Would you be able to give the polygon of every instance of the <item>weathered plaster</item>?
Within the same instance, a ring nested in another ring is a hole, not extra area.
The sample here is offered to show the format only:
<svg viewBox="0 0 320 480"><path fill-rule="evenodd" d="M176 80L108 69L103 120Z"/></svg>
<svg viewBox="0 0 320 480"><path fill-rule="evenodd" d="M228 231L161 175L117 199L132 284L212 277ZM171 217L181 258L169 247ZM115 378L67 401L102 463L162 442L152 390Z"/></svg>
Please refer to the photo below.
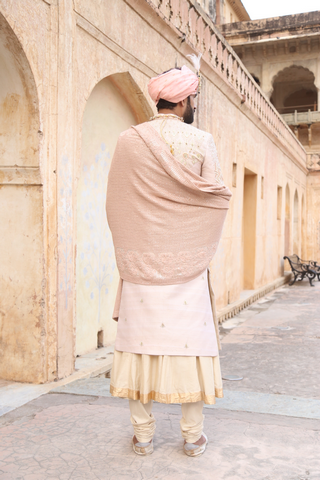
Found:
<svg viewBox="0 0 320 480"><path fill-rule="evenodd" d="M24 156L31 164L0 164L0 194L8 208L1 213L8 232L1 240L1 280L7 288L12 288L9 278L16 279L12 292L5 295L5 304L1 307L3 343L2 363L6 372L0 375L23 381L43 382L66 376L73 372L76 343L80 353L96 347L98 329L104 329L104 343L113 342L116 326L110 321L117 278L115 274L101 303L99 316L95 295L88 298L82 254L85 241L94 246L95 239L90 237L81 209L89 206L81 196L85 192L94 197L95 184L86 190L86 181L91 182L90 172L96 161L109 163L119 132L131 124L147 120L155 110L147 93L147 85L150 77L177 64L188 63L187 54L200 50L203 54L203 80L195 124L214 135L226 184L233 190L233 198L220 245L212 265L212 275L219 308L239 298L244 276L242 219L245 168L257 175L255 255L252 259L253 287L258 288L282 275L285 237L285 194L287 182L290 189L290 251L293 247L293 199L297 188L300 213L307 204L306 156L305 151L253 80L239 59L194 0L164 1L160 4L154 0L116 0L112 2L26 0L22 2L0 0L0 11L7 19L21 45L20 59L25 57L31 73L30 79L23 71L22 79L29 78L28 86L33 112L37 112L37 121L30 124L33 154ZM277 187L282 187L281 219L278 219ZM236 164L237 182L232 187L234 164ZM99 186L99 199L103 196L103 185ZM16 88L22 94L21 80ZM306 203L302 207L302 194Z"/></svg>
<svg viewBox="0 0 320 480"><path fill-rule="evenodd" d="M97 335L99 331L103 331L103 342L105 346L115 341L116 323L112 319L112 313L118 286L119 276L116 265L111 233L108 227L105 209L105 199L108 174L117 139L120 133L136 123L133 113L128 105L109 77L99 82L91 94L84 113L82 128L81 165L80 176L77 187L77 259L76 270L77 274L76 343L76 354L82 354L97 348Z"/></svg>
<svg viewBox="0 0 320 480"><path fill-rule="evenodd" d="M45 339L46 333L44 313L45 291L42 234L43 229L42 212L42 188L33 186L1 185L0 190L0 221L5 230L0 237L0 262L1 266L0 285L1 296L0 303L0 333L1 337L0 358L0 378L39 383L43 381L46 369L45 360Z"/></svg>

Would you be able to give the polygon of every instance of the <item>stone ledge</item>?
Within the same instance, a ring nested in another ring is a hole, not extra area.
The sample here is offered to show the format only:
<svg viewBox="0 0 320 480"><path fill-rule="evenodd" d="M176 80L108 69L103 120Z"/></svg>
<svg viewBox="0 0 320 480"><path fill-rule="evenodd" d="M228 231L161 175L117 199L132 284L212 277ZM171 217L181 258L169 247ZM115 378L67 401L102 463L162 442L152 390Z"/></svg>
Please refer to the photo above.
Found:
<svg viewBox="0 0 320 480"><path fill-rule="evenodd" d="M77 358L75 367L77 368L74 373L62 379L44 384L35 384L16 382L12 382L6 381L0 388L0 417L5 414L16 409L41 396L50 393L53 389L62 388L73 382L86 379L93 378L105 373L111 369L113 360L113 346L101 348Z"/></svg>
<svg viewBox="0 0 320 480"><path fill-rule="evenodd" d="M17 166L8 167L2 166L0 169L0 185L17 185L42 186L43 182L41 178L40 169L39 167Z"/></svg>
<svg viewBox="0 0 320 480"><path fill-rule="evenodd" d="M240 299L233 303L228 305L222 309L217 312L218 322L221 324L226 320L233 317L237 314L242 310L250 305L271 291L276 289L285 284L289 282L291 278L291 274L289 272L282 277L280 277L272 282L263 286L258 289L253 291L252 294L245 298Z"/></svg>

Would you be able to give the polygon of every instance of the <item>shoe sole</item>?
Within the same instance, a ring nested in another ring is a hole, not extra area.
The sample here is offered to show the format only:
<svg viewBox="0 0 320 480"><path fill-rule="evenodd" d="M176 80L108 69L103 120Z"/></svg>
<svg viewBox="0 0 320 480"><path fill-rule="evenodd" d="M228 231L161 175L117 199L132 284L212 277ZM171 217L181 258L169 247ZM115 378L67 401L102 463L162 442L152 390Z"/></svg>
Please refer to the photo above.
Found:
<svg viewBox="0 0 320 480"><path fill-rule="evenodd" d="M148 447L136 447L136 446L132 440L133 451L138 455L144 456L152 454L154 450L153 447L153 440Z"/></svg>
<svg viewBox="0 0 320 480"><path fill-rule="evenodd" d="M199 446L199 449L191 450L185 450L184 448L184 453L188 456L194 457L202 455L205 451L208 443L208 439L206 435L204 434L202 435L205 437L206 441L203 445Z"/></svg>

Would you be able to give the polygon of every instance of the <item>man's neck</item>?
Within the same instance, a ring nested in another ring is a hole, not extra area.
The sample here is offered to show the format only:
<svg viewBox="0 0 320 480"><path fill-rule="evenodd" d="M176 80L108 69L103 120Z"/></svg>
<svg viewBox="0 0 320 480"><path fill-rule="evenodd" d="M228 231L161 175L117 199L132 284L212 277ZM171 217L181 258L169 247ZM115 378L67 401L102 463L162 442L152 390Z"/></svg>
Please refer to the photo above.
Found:
<svg viewBox="0 0 320 480"><path fill-rule="evenodd" d="M169 115L167 114L175 115L179 117L181 117L182 116L179 109L175 108L176 109L161 109L157 112L160 114Z"/></svg>

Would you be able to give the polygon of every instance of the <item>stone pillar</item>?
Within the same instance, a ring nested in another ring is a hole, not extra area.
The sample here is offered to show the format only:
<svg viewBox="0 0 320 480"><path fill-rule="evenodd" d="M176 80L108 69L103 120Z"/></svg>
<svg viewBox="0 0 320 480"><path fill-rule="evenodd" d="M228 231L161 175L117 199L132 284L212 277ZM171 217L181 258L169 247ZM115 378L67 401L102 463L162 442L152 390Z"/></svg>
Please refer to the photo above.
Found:
<svg viewBox="0 0 320 480"><path fill-rule="evenodd" d="M74 109L73 60L73 39L76 38L74 30L75 26L73 14L73 4L67 0L59 0L58 20L59 24L58 37L58 70L57 78L58 82L57 121L57 185L58 197L57 201L58 239L58 278L57 313L58 353L57 358L58 378L63 378L73 373L75 356L74 313L74 218L75 180L74 169L75 147L74 136L75 124Z"/></svg>
<svg viewBox="0 0 320 480"><path fill-rule="evenodd" d="M213 22L216 23L217 17L217 9L216 5L218 2L218 0L209 0L208 5L208 12Z"/></svg>
<svg viewBox="0 0 320 480"><path fill-rule="evenodd" d="M225 23L224 18L224 0L216 0L216 22L219 26L220 25Z"/></svg>
<svg viewBox="0 0 320 480"><path fill-rule="evenodd" d="M262 64L261 83L260 87L269 100L270 100L273 90L273 86L271 82L270 73L268 66Z"/></svg>

